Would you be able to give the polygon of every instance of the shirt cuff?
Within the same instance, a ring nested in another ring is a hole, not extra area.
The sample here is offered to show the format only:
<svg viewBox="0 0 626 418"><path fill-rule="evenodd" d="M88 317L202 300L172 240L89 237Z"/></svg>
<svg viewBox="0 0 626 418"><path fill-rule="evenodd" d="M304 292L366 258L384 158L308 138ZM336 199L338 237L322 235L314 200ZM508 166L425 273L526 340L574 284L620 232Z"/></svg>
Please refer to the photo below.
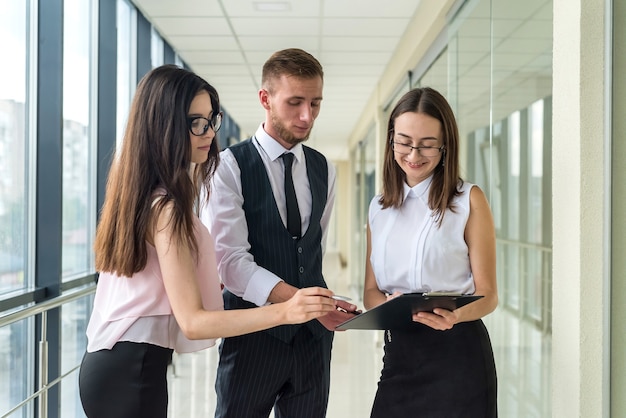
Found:
<svg viewBox="0 0 626 418"><path fill-rule="evenodd" d="M259 306L263 306L268 304L268 299L271 292L277 284L283 280L274 274L264 269L260 269L253 274L249 281L243 296L244 300L251 302Z"/></svg>

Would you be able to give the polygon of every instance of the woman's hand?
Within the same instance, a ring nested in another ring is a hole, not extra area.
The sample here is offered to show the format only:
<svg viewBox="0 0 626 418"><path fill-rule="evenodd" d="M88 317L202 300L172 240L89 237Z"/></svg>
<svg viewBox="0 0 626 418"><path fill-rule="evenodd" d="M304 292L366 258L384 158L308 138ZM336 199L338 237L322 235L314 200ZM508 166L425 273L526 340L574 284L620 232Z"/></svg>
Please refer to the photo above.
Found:
<svg viewBox="0 0 626 418"><path fill-rule="evenodd" d="M437 330L450 330L458 321L458 317L456 311L451 311L440 308L435 308L433 312L420 312L413 314L413 321L418 322Z"/></svg>
<svg viewBox="0 0 626 418"><path fill-rule="evenodd" d="M334 294L331 290L320 287L309 287L307 288L299 289L290 299L283 303L285 319L284 323L293 324L303 323L323 316L331 312L336 310L336 303L338 302L330 297Z"/></svg>

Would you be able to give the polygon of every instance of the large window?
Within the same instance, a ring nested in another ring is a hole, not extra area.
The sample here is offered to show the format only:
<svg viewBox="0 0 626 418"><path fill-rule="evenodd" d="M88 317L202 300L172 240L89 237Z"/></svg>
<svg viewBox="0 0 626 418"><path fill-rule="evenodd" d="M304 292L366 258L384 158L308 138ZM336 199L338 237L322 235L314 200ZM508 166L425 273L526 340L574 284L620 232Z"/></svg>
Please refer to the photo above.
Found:
<svg viewBox="0 0 626 418"><path fill-rule="evenodd" d="M125 0L117 0L117 79L116 130L117 148L119 148L122 140L125 128L131 100L135 90L136 80L136 10Z"/></svg>
<svg viewBox="0 0 626 418"><path fill-rule="evenodd" d="M447 77L426 74L425 78L445 81L444 85L438 87L446 91L457 115L462 144L462 174L466 180L476 183L486 192L494 215L497 237L497 266L500 306L495 315L485 319L493 331L494 349L500 382L508 382L499 389L499 409L504 416L550 416L550 354L551 291L551 179L552 0L532 0L521 3L514 0L467 0L450 25L448 48L445 54ZM432 66L441 70L445 66L436 64Z"/></svg>
<svg viewBox="0 0 626 418"><path fill-rule="evenodd" d="M0 295L13 291L23 289L29 284L25 273L28 247L27 216L29 208L28 203L28 185L30 169L28 154L31 146L29 139L28 82L29 78L28 51L29 40L28 35L29 28L27 8L28 1L2 1L0 7L0 55L8 61L0 67Z"/></svg>
<svg viewBox="0 0 626 418"><path fill-rule="evenodd" d="M152 25L151 30L151 64L153 69L154 68L164 64L164 43L162 38L156 29Z"/></svg>
<svg viewBox="0 0 626 418"><path fill-rule="evenodd" d="M96 209L95 200L95 161L96 153L94 105L96 87L94 43L97 26L94 11L97 7L93 0L63 0L63 110L62 231L62 281L68 281L92 273L94 269L93 245ZM85 329L90 310L84 309L86 301L79 301L64 306L61 311L61 355L60 370L62 374L73 371L73 378L68 378L62 382L60 400L61 416L70 418L84 416L78 395L77 380L77 368L86 346Z"/></svg>
<svg viewBox="0 0 626 418"><path fill-rule="evenodd" d="M92 73L91 46L93 37L92 10L91 1L73 0L64 0L63 53L63 173L62 268L64 282L79 274L83 275L93 270L92 244L93 240L93 223L95 208L93 193L95 183L93 166L94 156L94 141L90 141L93 129L91 118L92 102Z"/></svg>
<svg viewBox="0 0 626 418"><path fill-rule="evenodd" d="M10 64L0 66L0 298L8 296L14 291L24 290L33 284L33 276L28 274L27 257L31 243L29 228L30 199L33 162L30 157L30 151L34 145L31 141L30 115L29 108L31 104L29 82L32 78L29 64L30 25L29 1L2 1L0 7L0 55L10 60ZM0 386L3 390L0 399L0 413L4 413L27 397L33 383L32 352L26 348L32 345L32 321L27 319L0 328ZM27 406L15 413L26 410Z"/></svg>
<svg viewBox="0 0 626 418"><path fill-rule="evenodd" d="M352 176L354 180L354 201L352 223L353 235L351 241L351 259L353 264L351 268L350 290L354 299L361 298L363 290L363 279L365 275L365 261L367 241L367 218L370 201L379 191L375 190L376 176L376 129L373 125L366 136L352 152Z"/></svg>
<svg viewBox="0 0 626 418"><path fill-rule="evenodd" d="M86 330L92 309L92 301L91 297L86 297L64 305L61 307L61 336L62 340L61 345L63 349L61 352L61 374L69 376L61 382L61 407L62 411L59 417L66 418L80 418L85 417L79 397L78 378L78 368L81 363L87 344Z"/></svg>

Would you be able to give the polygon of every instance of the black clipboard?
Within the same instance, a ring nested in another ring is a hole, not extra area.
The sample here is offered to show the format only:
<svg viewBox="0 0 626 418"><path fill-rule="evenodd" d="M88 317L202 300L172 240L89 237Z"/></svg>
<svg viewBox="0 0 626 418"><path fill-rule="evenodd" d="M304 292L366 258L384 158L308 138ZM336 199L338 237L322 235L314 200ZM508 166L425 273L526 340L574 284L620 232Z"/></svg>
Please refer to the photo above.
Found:
<svg viewBox="0 0 626 418"><path fill-rule="evenodd" d="M363 313L356 315L336 327L337 330L359 329L372 330L409 330L421 324L412 321L412 314L422 311L431 311L438 307L450 310L456 309L484 297L476 295L449 293L407 293L389 300Z"/></svg>

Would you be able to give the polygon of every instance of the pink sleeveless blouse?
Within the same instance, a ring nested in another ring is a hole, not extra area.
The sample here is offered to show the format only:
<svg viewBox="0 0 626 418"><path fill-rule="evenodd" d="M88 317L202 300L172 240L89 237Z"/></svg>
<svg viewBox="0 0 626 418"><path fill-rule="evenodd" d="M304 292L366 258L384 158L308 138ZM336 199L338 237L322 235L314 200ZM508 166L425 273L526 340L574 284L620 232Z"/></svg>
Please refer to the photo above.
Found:
<svg viewBox="0 0 626 418"><path fill-rule="evenodd" d="M148 259L146 267L131 278L119 276L106 272L100 274L94 301L93 311L87 329L88 344L87 351L92 352L104 349L110 349L119 341L145 342L171 349L181 353L197 351L213 346L216 339L190 340L185 337L175 319L165 289L156 250L152 245L148 244ZM223 302L220 283L217 271L214 242L207 228L194 215L194 227L198 243L199 253L197 264L197 276L204 308L208 310L223 310Z"/></svg>

